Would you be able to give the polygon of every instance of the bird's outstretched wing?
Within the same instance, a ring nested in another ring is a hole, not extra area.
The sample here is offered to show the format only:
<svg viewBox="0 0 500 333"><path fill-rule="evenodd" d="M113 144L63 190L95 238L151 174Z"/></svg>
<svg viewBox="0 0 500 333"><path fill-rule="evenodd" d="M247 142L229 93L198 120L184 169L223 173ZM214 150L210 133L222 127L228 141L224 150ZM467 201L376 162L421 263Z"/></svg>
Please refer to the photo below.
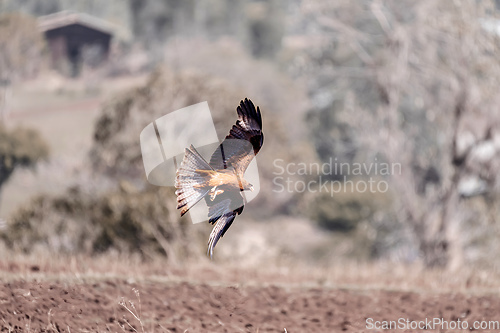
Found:
<svg viewBox="0 0 500 333"><path fill-rule="evenodd" d="M231 129L229 133L213 154L210 161L210 165L215 169L225 169L233 167L239 175L243 175L246 169L254 157L259 151L263 144L262 119L259 107L256 108L250 99L245 98L237 108L238 119Z"/></svg>
<svg viewBox="0 0 500 333"><path fill-rule="evenodd" d="M227 192L217 196L213 202L209 206L209 222L215 225L210 235L208 245L208 254L212 259L213 249L219 240L225 233L231 225L236 216L240 214L243 210L244 204L241 194L237 192Z"/></svg>
<svg viewBox="0 0 500 333"><path fill-rule="evenodd" d="M213 154L210 161L210 165L213 169L217 170L233 168L239 176L243 177L243 174L254 157L259 151L263 143L262 122L261 113L259 107L255 108L254 104L248 99L244 99L237 108L238 119L231 129L229 133ZM205 197L206 202L209 207L209 220L214 226L209 238L208 249L208 253L212 258L213 249L219 240L225 233L231 225L237 215L241 214L245 205L240 190L234 191L226 191L218 196L212 201L209 197Z"/></svg>

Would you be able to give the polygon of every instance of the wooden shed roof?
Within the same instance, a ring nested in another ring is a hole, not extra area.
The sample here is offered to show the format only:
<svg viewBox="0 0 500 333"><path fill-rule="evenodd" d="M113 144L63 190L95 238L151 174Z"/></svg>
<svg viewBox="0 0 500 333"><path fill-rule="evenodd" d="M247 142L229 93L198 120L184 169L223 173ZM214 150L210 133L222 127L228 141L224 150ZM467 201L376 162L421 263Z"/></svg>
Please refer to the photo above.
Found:
<svg viewBox="0 0 500 333"><path fill-rule="evenodd" d="M38 24L40 31L44 32L52 30L66 26L74 24L79 24L99 31L110 35L114 35L117 29L114 25L106 21L96 17L90 15L85 13L81 13L73 11L62 11L50 15L42 16L38 18Z"/></svg>

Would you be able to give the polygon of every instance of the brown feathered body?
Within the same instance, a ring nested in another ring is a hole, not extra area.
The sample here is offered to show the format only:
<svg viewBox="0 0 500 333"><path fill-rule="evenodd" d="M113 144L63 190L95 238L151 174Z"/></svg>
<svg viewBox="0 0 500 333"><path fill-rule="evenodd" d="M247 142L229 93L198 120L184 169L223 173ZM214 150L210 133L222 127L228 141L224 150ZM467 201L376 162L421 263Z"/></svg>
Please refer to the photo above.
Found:
<svg viewBox="0 0 500 333"><path fill-rule="evenodd" d="M197 170L195 171L204 176L206 180L204 183L194 185L194 187L199 188L203 188L207 187L212 188L217 187L222 190L238 190L242 191L247 190L251 190L251 185L248 181L243 178L243 175L239 175L233 170L229 169L223 169L221 170Z"/></svg>

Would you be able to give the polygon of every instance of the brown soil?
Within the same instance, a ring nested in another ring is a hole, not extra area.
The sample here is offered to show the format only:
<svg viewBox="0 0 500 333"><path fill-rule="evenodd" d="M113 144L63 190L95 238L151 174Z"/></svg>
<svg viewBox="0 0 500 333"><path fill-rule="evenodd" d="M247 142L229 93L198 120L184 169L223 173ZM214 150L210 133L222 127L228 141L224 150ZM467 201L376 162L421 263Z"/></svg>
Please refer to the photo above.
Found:
<svg viewBox="0 0 500 333"><path fill-rule="evenodd" d="M500 296L492 294L475 295L459 293L411 292L352 288L338 289L314 287L308 288L301 285L221 284L149 279L134 282L116 278L89 280L54 280L44 277L41 282L14 280L0 286L0 332L130 332L242 332L307 332L359 332L363 331L380 332L366 329L366 318L372 318L379 321L400 319L422 320L438 317L449 321L464 320L470 325L476 320L499 320L500 306ZM459 332L460 330L437 330L443 332ZM137 318L128 309L136 314Z"/></svg>

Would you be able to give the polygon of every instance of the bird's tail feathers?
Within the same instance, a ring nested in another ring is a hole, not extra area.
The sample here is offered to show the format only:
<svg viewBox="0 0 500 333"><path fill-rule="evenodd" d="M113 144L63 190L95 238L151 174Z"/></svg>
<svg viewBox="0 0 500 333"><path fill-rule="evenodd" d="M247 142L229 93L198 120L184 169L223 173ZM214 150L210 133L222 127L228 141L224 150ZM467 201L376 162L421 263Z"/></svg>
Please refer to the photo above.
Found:
<svg viewBox="0 0 500 333"><path fill-rule="evenodd" d="M178 170L175 183L177 199L177 209L182 208L181 215L182 216L205 196L211 190L207 185L206 187L208 173L205 171L213 171L213 169L207 162L198 152L192 144L190 148L186 148L184 158Z"/></svg>
<svg viewBox="0 0 500 333"><path fill-rule="evenodd" d="M212 259L213 255L213 250L219 240L225 233L231 225L235 218L236 213L232 211L228 213L220 216L213 228L209 238L207 255Z"/></svg>

